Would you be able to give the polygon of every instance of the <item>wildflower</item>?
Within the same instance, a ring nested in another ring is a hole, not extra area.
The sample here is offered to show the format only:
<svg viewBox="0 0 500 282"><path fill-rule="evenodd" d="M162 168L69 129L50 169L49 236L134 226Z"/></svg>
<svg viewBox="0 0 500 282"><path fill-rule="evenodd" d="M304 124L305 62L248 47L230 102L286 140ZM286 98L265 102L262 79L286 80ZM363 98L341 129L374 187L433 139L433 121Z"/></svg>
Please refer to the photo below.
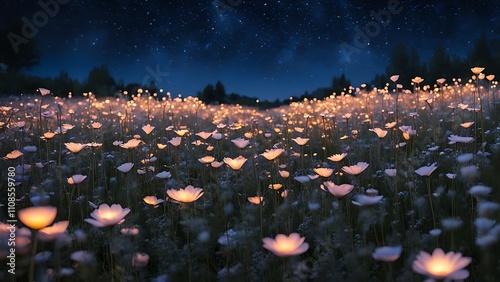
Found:
<svg viewBox="0 0 500 282"><path fill-rule="evenodd" d="M223 162L227 164L229 166L234 170L236 171L240 169L247 160L246 158L242 156L238 156L238 157L234 159L230 158L227 157L223 159Z"/></svg>
<svg viewBox="0 0 500 282"><path fill-rule="evenodd" d="M133 163L129 162L127 163L125 163L117 167L118 170L124 173L125 173L129 172L134 165Z"/></svg>
<svg viewBox="0 0 500 282"><path fill-rule="evenodd" d="M156 178L165 179L169 178L171 177L171 173L166 171L163 171L155 175Z"/></svg>
<svg viewBox="0 0 500 282"><path fill-rule="evenodd" d="M310 178L306 175L302 175L304 176L295 176L294 179L299 182L301 183L305 183L310 181Z"/></svg>
<svg viewBox="0 0 500 282"><path fill-rule="evenodd" d="M257 205L261 204L263 201L264 197L262 196L256 196L254 197L247 197L247 200L251 203Z"/></svg>
<svg viewBox="0 0 500 282"><path fill-rule="evenodd" d="M122 221L126 215L130 212L130 208L124 208L119 204L114 204L110 206L107 204L102 204L90 214L92 218L88 218L84 220L95 227L103 227L112 226Z"/></svg>
<svg viewBox="0 0 500 282"><path fill-rule="evenodd" d="M331 176L333 172L333 169L329 168L314 168L313 171L317 174L322 177L327 178Z"/></svg>
<svg viewBox="0 0 500 282"><path fill-rule="evenodd" d="M347 155L347 153L344 153L340 154L335 154L327 158L330 160L334 162L339 162L344 159Z"/></svg>
<svg viewBox="0 0 500 282"><path fill-rule="evenodd" d="M73 153L78 153L88 145L86 144L70 142L68 143L64 143L67 149Z"/></svg>
<svg viewBox="0 0 500 282"><path fill-rule="evenodd" d="M211 132L200 132L195 134L200 137L204 140L208 139L212 134Z"/></svg>
<svg viewBox="0 0 500 282"><path fill-rule="evenodd" d="M392 247L388 246L383 246L385 247L377 247L373 253L372 252L372 256L375 260L387 262L392 262L396 260L400 257L402 250L402 246L396 246Z"/></svg>
<svg viewBox="0 0 500 282"><path fill-rule="evenodd" d="M278 173L279 171L280 176L284 178L288 178L290 176L290 172L289 172L285 170L279 170Z"/></svg>
<svg viewBox="0 0 500 282"><path fill-rule="evenodd" d="M449 252L445 254L441 248L436 248L431 255L425 251L421 251L413 262L412 268L415 272L436 280L457 280L466 279L469 275L469 271L462 269L471 263L471 257L463 257L461 253Z"/></svg>
<svg viewBox="0 0 500 282"><path fill-rule="evenodd" d="M50 206L40 206L38 207L30 207L22 209L18 211L18 217L20 221L30 229L38 230L46 227L53 222L57 214L57 208Z"/></svg>
<svg viewBox="0 0 500 282"><path fill-rule="evenodd" d="M54 223L52 226L43 228L39 230L38 237L40 240L45 242L52 241L60 237L65 234L69 224L69 221L59 221L61 222Z"/></svg>
<svg viewBox="0 0 500 282"><path fill-rule="evenodd" d="M186 188L182 188L178 190L172 189L167 190L167 195L175 201L182 203L190 203L195 201L201 197L204 194L203 189L199 188L195 188L194 186L190 185L189 184Z"/></svg>
<svg viewBox="0 0 500 282"><path fill-rule="evenodd" d="M143 198L143 199L146 204L151 205L157 207L157 205L164 202L166 200L160 199L159 199L155 196L147 196Z"/></svg>
<svg viewBox="0 0 500 282"><path fill-rule="evenodd" d="M132 256L131 263L132 267L137 268L141 268L147 266L148 263L150 258L148 254L146 253L138 253L140 252L136 253Z"/></svg>
<svg viewBox="0 0 500 282"><path fill-rule="evenodd" d="M278 149L272 149L270 150L266 149L264 153L260 154L262 156L268 160L270 161L275 159L281 155L284 151L285 150L280 148Z"/></svg>
<svg viewBox="0 0 500 282"><path fill-rule="evenodd" d="M469 193L477 199L479 200L479 199L487 197L491 192L492 190L492 188L487 186L481 185L475 185L468 190Z"/></svg>
<svg viewBox="0 0 500 282"><path fill-rule="evenodd" d="M17 150L13 150L13 151L9 153L4 157L7 159L13 160L18 158L24 154L21 151Z"/></svg>
<svg viewBox="0 0 500 282"><path fill-rule="evenodd" d="M455 135L450 135L448 138L449 141L448 144L463 143L468 143L472 142L474 138L472 137L463 137Z"/></svg>
<svg viewBox="0 0 500 282"><path fill-rule="evenodd" d="M326 181L328 182L324 182L324 184L328 191L329 192L336 197L342 197L346 195L352 191L354 187L353 185L349 184L345 184L337 185L334 183L330 181Z"/></svg>
<svg viewBox="0 0 500 282"><path fill-rule="evenodd" d="M384 173L387 175L391 177L395 177L397 174L397 170L395 169L386 169L385 168Z"/></svg>
<svg viewBox="0 0 500 282"><path fill-rule="evenodd" d="M130 140L125 143L118 145L122 148L132 150L130 149L135 149L136 147L142 143L144 143L140 140L135 138Z"/></svg>
<svg viewBox="0 0 500 282"><path fill-rule="evenodd" d="M212 156L207 156L203 157L197 160L201 163L204 164L209 164L215 161L215 158Z"/></svg>
<svg viewBox="0 0 500 282"><path fill-rule="evenodd" d="M288 236L281 234L276 235L275 239L267 237L262 239L264 248L272 252L277 256L284 257L299 255L305 252L309 249L309 244L305 242L305 237L301 237L298 233L293 233Z"/></svg>
<svg viewBox="0 0 500 282"><path fill-rule="evenodd" d="M224 164L224 162L213 161L213 162L209 164L214 168L218 168Z"/></svg>
<svg viewBox="0 0 500 282"><path fill-rule="evenodd" d="M175 147L179 146L181 144L182 138L180 137L175 137L173 138L169 141L167 142L169 143Z"/></svg>
<svg viewBox="0 0 500 282"><path fill-rule="evenodd" d="M156 127L149 125L151 124L148 124L144 126L143 125L142 130L147 134L145 135L149 135L155 128Z"/></svg>
<svg viewBox="0 0 500 282"><path fill-rule="evenodd" d="M230 141L233 142L238 148L243 149L248 145L250 141L243 138L236 138L238 139L234 139Z"/></svg>
<svg viewBox="0 0 500 282"><path fill-rule="evenodd" d="M399 75L392 75L390 78L390 79L392 82L396 82L399 78Z"/></svg>
<svg viewBox="0 0 500 282"><path fill-rule="evenodd" d="M37 151L37 147L35 146L26 146L22 148L24 149L22 150L24 150L29 153L33 153Z"/></svg>
<svg viewBox="0 0 500 282"><path fill-rule="evenodd" d="M189 132L189 131L185 129L180 129L182 130L174 130L174 131L177 135L181 137L185 135L185 134Z"/></svg>
<svg viewBox="0 0 500 282"><path fill-rule="evenodd" d="M38 88L37 91L38 89L38 93L39 91L41 95L44 96L48 95L52 92L48 89L44 88Z"/></svg>
<svg viewBox="0 0 500 282"><path fill-rule="evenodd" d="M72 185L76 185L82 183L87 177L86 175L76 174L67 179L68 184Z"/></svg>
<svg viewBox="0 0 500 282"><path fill-rule="evenodd" d="M434 162L432 165L428 166L423 166L416 170L415 169L415 173L419 174L421 176L429 176L433 173L432 172L436 170L437 168Z"/></svg>
<svg viewBox="0 0 500 282"><path fill-rule="evenodd" d="M364 162L359 162L355 165L342 167L342 170L347 173L351 175L357 175L363 172L369 165L368 163Z"/></svg>
<svg viewBox="0 0 500 282"><path fill-rule="evenodd" d="M96 129L100 129L102 126L103 125L99 122L94 122L91 124L91 128Z"/></svg>
<svg viewBox="0 0 500 282"><path fill-rule="evenodd" d="M380 128L376 128L372 129L369 129L369 131L376 133L379 138L381 139L385 137L386 136L388 132L387 130L383 130Z"/></svg>
<svg viewBox="0 0 500 282"><path fill-rule="evenodd" d="M306 144L310 139L308 138L304 138L298 137L293 139L291 139L299 145L302 146Z"/></svg>
<svg viewBox="0 0 500 282"><path fill-rule="evenodd" d="M483 67L473 67L472 69L471 67L471 70L475 75L479 75L482 71L484 71L485 68Z"/></svg>

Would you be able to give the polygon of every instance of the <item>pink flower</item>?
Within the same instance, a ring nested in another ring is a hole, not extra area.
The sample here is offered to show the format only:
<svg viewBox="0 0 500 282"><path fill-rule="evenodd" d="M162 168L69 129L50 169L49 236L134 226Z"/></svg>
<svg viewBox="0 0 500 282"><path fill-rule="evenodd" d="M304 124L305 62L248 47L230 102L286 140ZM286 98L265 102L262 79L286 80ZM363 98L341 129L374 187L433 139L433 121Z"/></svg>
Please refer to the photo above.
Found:
<svg viewBox="0 0 500 282"><path fill-rule="evenodd" d="M275 239L267 237L262 239L264 248L272 252L277 256L284 257L299 255L305 252L309 249L309 244L304 242L306 237L302 237L297 233L293 233L288 236L281 234L276 235Z"/></svg>
<svg viewBox="0 0 500 282"><path fill-rule="evenodd" d="M440 280L459 280L468 278L470 272L462 268L468 266L471 262L471 257L463 257L461 253L449 252L445 254L443 250L439 248L436 248L431 255L425 251L421 251L416 257L412 265L413 271L433 279Z"/></svg>

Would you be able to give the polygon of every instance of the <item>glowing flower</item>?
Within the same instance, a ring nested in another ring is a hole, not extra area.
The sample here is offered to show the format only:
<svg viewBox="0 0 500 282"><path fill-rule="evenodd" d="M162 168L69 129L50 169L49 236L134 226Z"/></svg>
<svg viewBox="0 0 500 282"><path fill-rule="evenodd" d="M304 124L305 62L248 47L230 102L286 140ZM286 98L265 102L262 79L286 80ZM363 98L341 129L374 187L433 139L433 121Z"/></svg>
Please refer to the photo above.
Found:
<svg viewBox="0 0 500 282"><path fill-rule="evenodd" d="M280 175L280 176L284 178L288 178L290 176L290 172L284 170L280 170L278 171Z"/></svg>
<svg viewBox="0 0 500 282"><path fill-rule="evenodd" d="M165 144L157 143L157 145L158 149L162 150L166 148L168 146Z"/></svg>
<svg viewBox="0 0 500 282"><path fill-rule="evenodd" d="M466 279L469 275L469 271L462 269L471 263L471 257L463 257L461 253L449 252L445 254L441 248L436 248L431 255L425 251L421 251L413 262L412 268L415 272L437 280L457 280Z"/></svg>
<svg viewBox="0 0 500 282"><path fill-rule="evenodd" d="M146 134L147 135L148 135L153 131L155 127L150 125L151 124L148 124L144 126L143 125L142 129Z"/></svg>
<svg viewBox="0 0 500 282"><path fill-rule="evenodd" d="M291 139L299 145L302 146L306 144L310 139L308 138L304 138L299 137Z"/></svg>
<svg viewBox="0 0 500 282"><path fill-rule="evenodd" d="M282 184L276 183L274 184L269 184L268 188L274 190L278 190L282 188L283 186Z"/></svg>
<svg viewBox="0 0 500 282"><path fill-rule="evenodd" d="M87 144L79 143L70 142L68 143L64 143L67 149L73 153L77 153L79 152L86 147L87 147Z"/></svg>
<svg viewBox="0 0 500 282"><path fill-rule="evenodd" d="M211 132L200 132L196 134L198 136L205 140L209 138L212 134Z"/></svg>
<svg viewBox="0 0 500 282"><path fill-rule="evenodd" d="M427 166L423 166L416 170L415 169L415 173L419 174L421 176L429 176L433 173L432 172L436 170L437 168L435 163L431 164L433 165Z"/></svg>
<svg viewBox="0 0 500 282"><path fill-rule="evenodd" d="M301 237L299 233L293 233L288 236L281 234L276 235L275 239L267 237L262 239L264 248L272 252L277 256L284 257L299 255L305 252L309 249L309 244L305 242L305 237Z"/></svg>
<svg viewBox="0 0 500 282"><path fill-rule="evenodd" d="M369 165L368 163L364 162L359 162L355 165L342 167L342 170L347 173L351 175L357 175L363 172Z"/></svg>
<svg viewBox="0 0 500 282"><path fill-rule="evenodd" d="M201 197L204 193L202 188L196 188L191 185L189 185L185 188L180 188L179 190L171 189L167 190L167 193L169 197L178 202L183 203L190 203L195 201Z"/></svg>
<svg viewBox="0 0 500 282"><path fill-rule="evenodd" d="M44 96L48 95L52 92L48 89L44 88L38 88L37 91L38 89L38 93L39 91L41 95Z"/></svg>
<svg viewBox="0 0 500 282"><path fill-rule="evenodd" d="M247 160L246 158L242 156L238 156L238 157L234 159L230 158L227 157L223 159L223 162L227 164L229 166L234 170L239 170Z"/></svg>
<svg viewBox="0 0 500 282"><path fill-rule="evenodd" d="M263 202L264 197L262 196L257 196L253 197L247 197L247 199L250 203L258 205Z"/></svg>
<svg viewBox="0 0 500 282"><path fill-rule="evenodd" d="M96 129L100 129L102 126L103 125L99 122L94 122L91 124L91 128Z"/></svg>
<svg viewBox="0 0 500 282"><path fill-rule="evenodd" d="M185 134L189 132L189 131L185 129L180 129L182 130L174 130L174 131L177 135L181 137L185 135Z"/></svg>
<svg viewBox="0 0 500 282"><path fill-rule="evenodd" d="M212 156L207 156L203 157L197 160L200 162L204 164L209 164L215 161L215 158Z"/></svg>
<svg viewBox="0 0 500 282"><path fill-rule="evenodd" d="M160 199L159 199L155 196L147 196L143 198L144 202L149 205L156 206L159 204L164 202L166 200Z"/></svg>
<svg viewBox="0 0 500 282"><path fill-rule="evenodd" d="M317 174L322 177L327 178L331 176L333 172L333 169L329 168L314 168L313 171Z"/></svg>
<svg viewBox="0 0 500 282"><path fill-rule="evenodd" d="M146 253L136 253L132 256L131 263L132 267L139 268L141 268L147 266L148 263L150 258L148 254Z"/></svg>
<svg viewBox="0 0 500 282"><path fill-rule="evenodd" d="M38 237L40 240L45 242L54 240L65 234L67 229L69 225L69 221L59 221L61 222L54 223L52 226L43 228L39 230Z"/></svg>
<svg viewBox="0 0 500 282"><path fill-rule="evenodd" d="M467 123L462 123L459 125L463 128L468 128L474 124L474 122L465 122Z"/></svg>
<svg viewBox="0 0 500 282"><path fill-rule="evenodd" d="M388 246L383 246L385 247L377 247L373 253L372 252L372 256L375 260L387 262L392 262L398 259L399 258L402 251L402 246L396 246L392 247Z"/></svg>
<svg viewBox="0 0 500 282"><path fill-rule="evenodd" d="M275 159L281 155L284 151L285 150L280 148L278 149L272 149L270 150L266 149L264 153L260 154L262 156L268 160L270 161Z"/></svg>
<svg viewBox="0 0 500 282"><path fill-rule="evenodd" d="M213 161L213 162L209 164L214 168L218 168L224 164L224 162Z"/></svg>
<svg viewBox="0 0 500 282"><path fill-rule="evenodd" d="M417 76L411 80L413 81L411 82L418 84L422 83L424 80L424 79L418 76Z"/></svg>
<svg viewBox="0 0 500 282"><path fill-rule="evenodd" d="M129 172L134 165L133 163L129 162L127 163L125 163L117 167L118 170L124 173L125 173Z"/></svg>
<svg viewBox="0 0 500 282"><path fill-rule="evenodd" d="M130 140L125 143L118 145L122 148L127 149L134 149L143 142L143 141L134 138Z"/></svg>
<svg viewBox="0 0 500 282"><path fill-rule="evenodd" d="M369 131L376 133L379 138L381 139L385 137L387 135L388 131L386 130L384 130L380 128L372 128L374 129L369 129Z"/></svg>
<svg viewBox="0 0 500 282"><path fill-rule="evenodd" d="M396 127L397 122L389 122L391 123L386 123L385 126L385 128L390 129L394 127L395 125Z"/></svg>
<svg viewBox="0 0 500 282"><path fill-rule="evenodd" d="M21 222L25 225L31 229L38 230L46 227L54 221L57 214L57 208L50 206L40 206L36 207L30 207L22 209L18 211L18 217Z"/></svg>
<svg viewBox="0 0 500 282"><path fill-rule="evenodd" d="M181 144L182 138L183 137L175 137L173 138L169 141L167 142L169 143L175 147L179 146Z"/></svg>
<svg viewBox="0 0 500 282"><path fill-rule="evenodd" d="M390 79L392 82L396 82L399 78L399 75L392 75L390 78Z"/></svg>
<svg viewBox="0 0 500 282"><path fill-rule="evenodd" d="M107 204L102 204L90 214L94 219L88 218L84 220L96 227L102 227L111 226L117 224L124 219L125 216L130 212L130 208L124 208L119 204L114 204L110 206Z"/></svg>
<svg viewBox="0 0 500 282"><path fill-rule="evenodd" d="M352 191L354 187L354 185L349 184L345 184L337 185L333 182L329 181L325 181L327 182L324 182L324 185L330 193L336 197L342 197L346 195Z"/></svg>
<svg viewBox="0 0 500 282"><path fill-rule="evenodd" d="M236 138L238 139L234 139L230 141L233 142L238 148L243 149L248 145L250 141L243 138Z"/></svg>
<svg viewBox="0 0 500 282"><path fill-rule="evenodd" d="M19 157L23 155L23 153L21 151L17 150L13 150L13 151L9 153L4 157L7 159L13 160L18 158Z"/></svg>
<svg viewBox="0 0 500 282"><path fill-rule="evenodd" d="M440 85L445 84L443 83L447 80L444 78L440 78L436 80L438 84L442 84Z"/></svg>
<svg viewBox="0 0 500 282"><path fill-rule="evenodd" d="M483 67L474 67L470 69L472 70L471 71L476 75L480 74L483 70L484 71L485 68Z"/></svg>
<svg viewBox="0 0 500 282"><path fill-rule="evenodd" d="M334 162L339 162L344 159L347 155L347 153L344 153L340 154L335 154L327 158L330 160Z"/></svg>
<svg viewBox="0 0 500 282"><path fill-rule="evenodd" d="M83 182L87 177L86 175L76 174L67 179L68 184L73 185L79 184Z"/></svg>

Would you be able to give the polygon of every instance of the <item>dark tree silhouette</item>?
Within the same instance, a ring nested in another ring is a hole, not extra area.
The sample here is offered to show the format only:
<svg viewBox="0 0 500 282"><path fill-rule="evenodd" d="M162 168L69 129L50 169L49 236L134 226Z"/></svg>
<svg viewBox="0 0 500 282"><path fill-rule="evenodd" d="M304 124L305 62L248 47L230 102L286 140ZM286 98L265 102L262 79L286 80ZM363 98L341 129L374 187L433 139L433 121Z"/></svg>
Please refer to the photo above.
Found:
<svg viewBox="0 0 500 282"><path fill-rule="evenodd" d="M39 54L36 43L35 38L27 39L20 36L23 23L18 22L0 31L0 64L4 64L7 72L13 73L17 73L24 69L28 69L39 64Z"/></svg>

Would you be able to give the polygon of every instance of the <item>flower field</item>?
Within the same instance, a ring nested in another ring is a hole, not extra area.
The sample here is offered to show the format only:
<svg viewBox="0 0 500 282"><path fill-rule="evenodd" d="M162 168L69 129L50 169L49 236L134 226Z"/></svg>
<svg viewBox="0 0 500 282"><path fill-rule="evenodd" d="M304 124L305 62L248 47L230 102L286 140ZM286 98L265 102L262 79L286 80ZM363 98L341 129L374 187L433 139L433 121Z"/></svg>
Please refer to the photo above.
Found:
<svg viewBox="0 0 500 282"><path fill-rule="evenodd" d="M2 261L1 281L232 281L399 281L448 280L493 281L500 276L499 219L500 209L500 101L495 82L473 69L475 76L466 83L456 80L423 86L419 80L408 90L397 84L397 76L383 89L350 89L351 95L333 96L320 100L307 100L268 110L261 110L234 105L205 105L196 98L164 96L146 92L98 99L89 92L80 97L53 97L49 90L41 88L34 94L0 98L0 146L1 192L0 257Z"/></svg>

